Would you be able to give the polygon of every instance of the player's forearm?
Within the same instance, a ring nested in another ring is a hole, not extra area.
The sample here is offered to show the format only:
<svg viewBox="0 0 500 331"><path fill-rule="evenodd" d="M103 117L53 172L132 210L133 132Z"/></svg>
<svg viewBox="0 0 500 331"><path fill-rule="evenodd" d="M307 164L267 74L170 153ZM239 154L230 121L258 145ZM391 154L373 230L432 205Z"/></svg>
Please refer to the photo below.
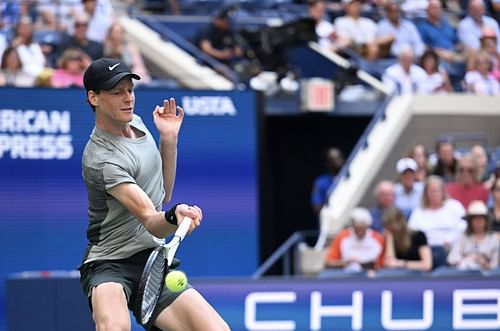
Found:
<svg viewBox="0 0 500 331"><path fill-rule="evenodd" d="M163 179L165 195L164 202L170 202L172 195L176 174L177 150L177 137L160 137L160 152L162 160L162 167Z"/></svg>
<svg viewBox="0 0 500 331"><path fill-rule="evenodd" d="M167 236L171 233L175 231L177 227L174 225L167 222L165 216L165 212L161 211L155 211L153 212L144 214L139 216L139 221L143 224L147 231L156 237L163 238Z"/></svg>

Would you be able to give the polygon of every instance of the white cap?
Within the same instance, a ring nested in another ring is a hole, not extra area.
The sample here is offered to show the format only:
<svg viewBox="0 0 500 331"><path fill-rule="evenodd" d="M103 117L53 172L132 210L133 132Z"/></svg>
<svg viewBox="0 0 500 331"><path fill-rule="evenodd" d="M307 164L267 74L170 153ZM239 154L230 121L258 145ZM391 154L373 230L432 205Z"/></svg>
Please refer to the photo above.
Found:
<svg viewBox="0 0 500 331"><path fill-rule="evenodd" d="M483 201L479 200L475 200L470 202L468 207L467 209L467 213L466 217L468 218L472 216L487 216L488 214L488 209L486 205Z"/></svg>
<svg viewBox="0 0 500 331"><path fill-rule="evenodd" d="M362 225L371 226L372 224L372 217L370 213L366 208L359 207L352 209L350 217L353 225Z"/></svg>
<svg viewBox="0 0 500 331"><path fill-rule="evenodd" d="M400 159L397 163L396 167L398 174L402 174L404 171L409 170L416 172L418 168L418 166L415 160L411 158L407 157Z"/></svg>

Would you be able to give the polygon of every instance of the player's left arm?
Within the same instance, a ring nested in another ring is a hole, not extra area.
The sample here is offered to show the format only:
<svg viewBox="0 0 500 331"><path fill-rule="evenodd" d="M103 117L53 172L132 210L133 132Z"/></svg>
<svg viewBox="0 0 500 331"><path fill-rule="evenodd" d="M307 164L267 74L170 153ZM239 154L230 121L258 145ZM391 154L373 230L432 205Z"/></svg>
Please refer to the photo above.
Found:
<svg viewBox="0 0 500 331"><path fill-rule="evenodd" d="M160 135L160 152L162 160L162 169L165 195L164 202L169 202L172 197L172 193L174 185L176 173L177 153L177 145L179 132L184 118L184 112L182 108L177 106L174 98L170 98L169 100L164 100L163 108L157 105L153 113L154 122Z"/></svg>

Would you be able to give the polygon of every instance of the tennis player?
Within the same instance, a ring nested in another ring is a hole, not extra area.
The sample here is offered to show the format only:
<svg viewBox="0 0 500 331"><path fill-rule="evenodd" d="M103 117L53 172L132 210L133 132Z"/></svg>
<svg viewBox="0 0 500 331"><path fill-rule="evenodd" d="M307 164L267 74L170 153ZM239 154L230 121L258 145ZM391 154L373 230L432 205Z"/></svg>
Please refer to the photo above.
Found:
<svg viewBox="0 0 500 331"><path fill-rule="evenodd" d="M136 312L136 291L144 265L151 251L163 242L163 238L177 229L177 221L189 216L193 220L190 231L199 226L202 219L202 210L195 205L175 204L169 211L162 211L162 204L171 201L176 172L177 142L184 114L173 98L164 101L163 107L157 106L153 112L154 122L160 136L159 150L151 134L145 126L140 117L134 114L134 80L140 80L139 76L131 72L125 64L116 59L102 58L93 62L84 73L84 83L87 93L87 100L95 114L95 126L82 156L82 172L88 193L89 209L89 225L87 231L88 244L80 270L82 287L89 300L97 331L131 330L129 310ZM154 325L150 330L229 330L228 325L204 298L189 285L184 291L174 293L164 288L152 318Z"/></svg>

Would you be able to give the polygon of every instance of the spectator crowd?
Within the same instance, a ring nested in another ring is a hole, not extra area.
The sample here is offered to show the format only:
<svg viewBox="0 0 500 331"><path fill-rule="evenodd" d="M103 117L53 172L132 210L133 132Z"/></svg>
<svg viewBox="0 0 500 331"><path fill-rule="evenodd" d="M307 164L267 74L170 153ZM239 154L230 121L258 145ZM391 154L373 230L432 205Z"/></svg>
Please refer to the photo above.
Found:
<svg viewBox="0 0 500 331"><path fill-rule="evenodd" d="M401 0L342 0L340 7L338 1L308 0L309 15L315 19L319 45L325 48L353 59L359 67L380 78L390 91L399 94L423 94L457 92L463 91L481 95L498 95L500 91L500 31L498 21L500 7L497 1L486 0L452 1L431 0L427 1Z"/></svg>
<svg viewBox="0 0 500 331"><path fill-rule="evenodd" d="M120 59L141 75L141 83L150 83L150 77L141 55L135 44L127 40L122 26L116 19L110 0L65 0L61 1L41 0L9 0L0 2L0 86L26 87L41 86L57 88L72 87L83 87L83 73L91 61L104 56Z"/></svg>
<svg viewBox="0 0 500 331"><path fill-rule="evenodd" d="M346 227L334 235L327 249L325 268L320 277L333 277L359 275L384 276L426 274L436 275L465 274L494 275L500 274L499 258L500 250L500 163L493 152L488 153L482 145L475 145L471 148L457 149L453 141L446 139L437 143L435 152L429 154L423 145L416 145L394 165L395 180L380 180L374 187L375 204L369 208L359 206L353 209ZM318 191L315 183L311 199L313 208L317 211ZM330 172L320 177L331 176L337 176ZM328 200L326 195L323 200Z"/></svg>

